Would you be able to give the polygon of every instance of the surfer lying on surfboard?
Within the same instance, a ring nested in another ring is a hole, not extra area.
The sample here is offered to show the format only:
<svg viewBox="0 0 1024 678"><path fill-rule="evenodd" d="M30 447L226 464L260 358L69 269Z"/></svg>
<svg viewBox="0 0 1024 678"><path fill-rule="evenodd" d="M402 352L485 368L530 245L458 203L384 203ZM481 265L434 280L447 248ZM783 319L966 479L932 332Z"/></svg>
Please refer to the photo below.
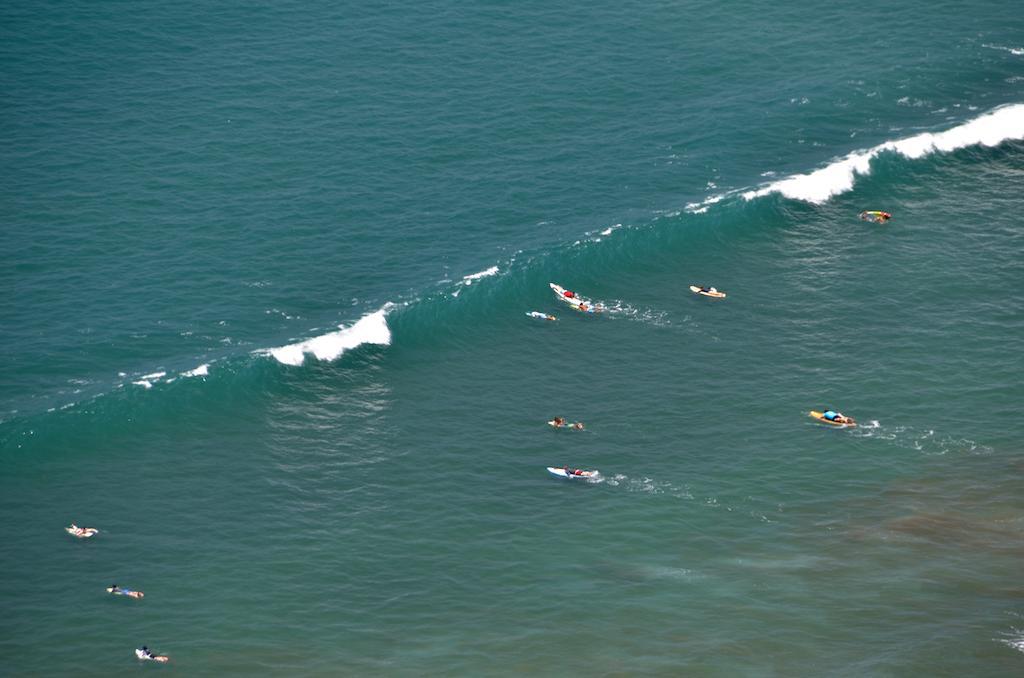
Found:
<svg viewBox="0 0 1024 678"><path fill-rule="evenodd" d="M591 470L575 469L564 466L562 467L546 467L550 474L558 478L575 479L592 479L599 477L599 471L595 470Z"/></svg>
<svg viewBox="0 0 1024 678"><path fill-rule="evenodd" d="M111 585L113 586L107 588L107 592L116 595L121 595L139 599L144 598L144 593L140 591L136 591L122 588L115 584Z"/></svg>
<svg viewBox="0 0 1024 678"><path fill-rule="evenodd" d="M860 213L860 219L877 223L884 223L891 219L891 214L883 211L877 211L874 210L870 211L865 211Z"/></svg>
<svg viewBox="0 0 1024 678"><path fill-rule="evenodd" d="M169 661L169 657L165 655L155 655L146 645L141 648L135 650L137 658L141 660L147 660L165 663Z"/></svg>
<svg viewBox="0 0 1024 678"><path fill-rule="evenodd" d="M711 286L704 286L690 285L689 289L696 294L714 298L725 298L727 293L722 292Z"/></svg>
<svg viewBox="0 0 1024 678"><path fill-rule="evenodd" d="M549 421L548 424L555 428L570 428L574 430L584 430L584 425L582 422L568 423L564 417L555 417L554 419Z"/></svg>
<svg viewBox="0 0 1024 678"><path fill-rule="evenodd" d="M99 532L99 530L95 528L85 528L79 527L73 523L65 529L68 533L79 538L90 538Z"/></svg>
<svg viewBox="0 0 1024 678"><path fill-rule="evenodd" d="M816 411L811 411L808 415L822 422L839 426L857 426L854 419L831 409L827 409L822 412Z"/></svg>
<svg viewBox="0 0 1024 678"><path fill-rule="evenodd" d="M572 291L566 289L555 283L549 283L549 286L559 299L568 304L576 310L586 313L598 313L604 310L601 305L595 304Z"/></svg>

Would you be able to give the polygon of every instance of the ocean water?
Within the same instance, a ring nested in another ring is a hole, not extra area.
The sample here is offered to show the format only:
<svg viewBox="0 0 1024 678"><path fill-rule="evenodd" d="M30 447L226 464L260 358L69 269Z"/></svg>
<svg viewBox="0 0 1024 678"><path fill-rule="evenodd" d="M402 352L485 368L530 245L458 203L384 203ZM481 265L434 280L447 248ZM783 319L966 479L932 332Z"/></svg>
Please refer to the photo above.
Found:
<svg viewBox="0 0 1024 678"><path fill-rule="evenodd" d="M808 2L494 3L91 3L11 2L0 8L0 253L0 514L6 529L0 552L0 674L125 676L146 669L193 675L1009 676L1024 672L1024 419L1024 15L1008 2L823 5ZM603 314L579 315L552 295L555 281L605 306ZM829 406L858 418L858 429L823 429L806 415ZM558 482L544 471L551 464L600 469L598 482ZM167 666L139 665L132 651L143 644L172 657ZM585 432L554 431L544 423L556 414L587 423ZM713 284L729 294L720 302L691 295L689 284ZM101 529L93 540L75 540L61 530L71 522ZM103 592L113 582L147 594L132 601ZM857 219L865 208L894 214L885 226ZM558 315L556 323L526 317L529 310Z"/></svg>

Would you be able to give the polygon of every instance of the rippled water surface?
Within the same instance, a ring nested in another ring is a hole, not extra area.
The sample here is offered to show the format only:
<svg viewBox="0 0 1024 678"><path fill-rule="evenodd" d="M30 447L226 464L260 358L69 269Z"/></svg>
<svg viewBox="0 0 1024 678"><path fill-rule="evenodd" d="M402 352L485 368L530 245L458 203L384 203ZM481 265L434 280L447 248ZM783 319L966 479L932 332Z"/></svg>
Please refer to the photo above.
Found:
<svg viewBox="0 0 1024 678"><path fill-rule="evenodd" d="M194 675L892 675L1007 676L1024 668L1024 457L1021 452L1024 332L1024 22L999 2L823 7L761 3L458 4L440 0L410 6L340 3L15 3L1 9L0 278L0 515L7 529L0 555L0 672L13 675L123 675L150 668ZM550 281L577 291L604 310L581 315L551 294ZM822 428L806 414L830 406L857 418L857 429ZM596 481L556 481L546 465L600 469ZM139 666L132 650L145 645L172 658L166 667ZM61 530L72 522L101 529L94 539L76 540ZM546 427L553 415L587 423L583 432ZM140 601L105 594L112 583L146 592ZM726 300L693 296L690 284L718 286ZM866 208L894 214L884 226L857 219Z"/></svg>

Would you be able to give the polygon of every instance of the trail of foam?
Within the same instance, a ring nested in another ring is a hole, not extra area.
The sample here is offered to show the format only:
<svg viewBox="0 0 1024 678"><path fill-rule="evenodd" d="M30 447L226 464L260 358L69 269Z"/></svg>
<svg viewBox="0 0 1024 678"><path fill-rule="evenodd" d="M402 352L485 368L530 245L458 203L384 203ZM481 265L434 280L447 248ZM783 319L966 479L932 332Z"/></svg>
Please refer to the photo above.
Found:
<svg viewBox="0 0 1024 678"><path fill-rule="evenodd" d="M870 149L855 151L822 168L807 174L797 174L742 194L747 201L777 192L788 198L818 204L826 203L831 197L851 190L858 175L869 175L871 161L881 153L891 151L911 159L917 159L936 152L948 152L974 145L995 146L1007 140L1024 138L1024 104L1014 104L999 108L958 126L940 133L924 133L911 137L883 143Z"/></svg>
<svg viewBox="0 0 1024 678"><path fill-rule="evenodd" d="M607 315L627 318L636 321L660 327L666 327L673 324L667 312L648 308L638 308L622 300L612 300L603 303L602 308Z"/></svg>
<svg viewBox="0 0 1024 678"><path fill-rule="evenodd" d="M1011 632L1003 632L1003 638L999 638L993 639L998 642L1002 643L1020 652L1024 653L1024 630L1016 628L1011 628Z"/></svg>
<svg viewBox="0 0 1024 678"><path fill-rule="evenodd" d="M391 345L391 333L386 322L386 316L391 307L390 303L383 308L362 318L350 327L306 340L276 348L258 350L255 354L271 356L283 364L295 366L302 365L307 353L322 361L331 361L337 359L347 350L352 349L364 344Z"/></svg>
<svg viewBox="0 0 1024 678"><path fill-rule="evenodd" d="M888 442L900 448L920 452L927 455L964 454L989 454L993 452L992 447L967 438L959 438L946 434L938 433L934 430L922 430L906 426L884 426L875 419L868 424L849 430L853 436L865 438L872 438Z"/></svg>
<svg viewBox="0 0 1024 678"><path fill-rule="evenodd" d="M691 500L695 498L686 487L679 487L670 482L657 480L647 477L632 478L623 474L616 474L606 479L607 485L615 487L624 487L627 491L654 494L665 494L683 499Z"/></svg>
<svg viewBox="0 0 1024 678"><path fill-rule="evenodd" d="M1008 52L1016 56L1024 56L1024 48L1019 48L1003 46L999 45L987 44L983 44L982 47Z"/></svg>

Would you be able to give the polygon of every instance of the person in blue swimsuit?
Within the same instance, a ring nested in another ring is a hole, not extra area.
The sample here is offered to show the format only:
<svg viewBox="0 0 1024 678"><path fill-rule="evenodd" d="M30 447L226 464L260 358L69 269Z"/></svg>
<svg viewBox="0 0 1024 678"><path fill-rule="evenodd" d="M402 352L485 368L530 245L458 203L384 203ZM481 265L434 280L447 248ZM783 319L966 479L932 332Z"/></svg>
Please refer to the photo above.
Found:
<svg viewBox="0 0 1024 678"><path fill-rule="evenodd" d="M823 414L823 418L829 421L841 424L848 424L853 423L853 420L849 417L828 408Z"/></svg>
<svg viewBox="0 0 1024 678"><path fill-rule="evenodd" d="M120 588L118 585L114 584L106 590L113 595L122 595L134 598L141 598L145 595L141 591L137 591Z"/></svg>

